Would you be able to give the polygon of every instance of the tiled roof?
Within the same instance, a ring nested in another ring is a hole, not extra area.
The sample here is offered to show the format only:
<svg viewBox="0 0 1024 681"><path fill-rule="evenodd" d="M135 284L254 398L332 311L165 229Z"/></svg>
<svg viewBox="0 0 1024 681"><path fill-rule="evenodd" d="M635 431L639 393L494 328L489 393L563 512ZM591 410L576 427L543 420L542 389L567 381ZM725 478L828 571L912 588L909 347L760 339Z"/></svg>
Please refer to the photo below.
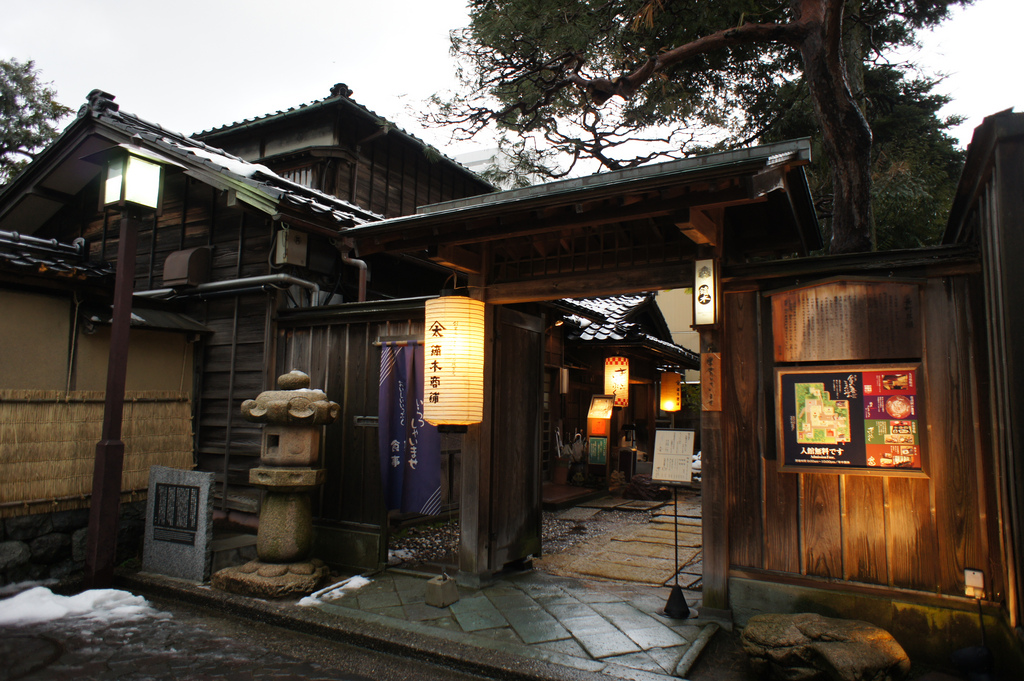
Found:
<svg viewBox="0 0 1024 681"><path fill-rule="evenodd" d="M580 328L577 338L584 341L595 340L624 340L631 336L636 337L643 332L638 325L626 320L652 297L648 294L622 295L599 298L583 299L564 299L564 302L582 309L586 312L581 315L573 315L571 321Z"/></svg>
<svg viewBox="0 0 1024 681"><path fill-rule="evenodd" d="M566 337L572 341L615 344L633 344L658 350L699 366L699 357L693 352L650 333L642 324L629 320L648 305L654 305L654 294L647 293L582 299L562 299L555 305L568 312L567 321L572 325Z"/></svg>
<svg viewBox="0 0 1024 681"><path fill-rule="evenodd" d="M255 124L267 123L275 119L313 110L319 107L340 104L348 107L364 117L378 122L381 126L398 133L420 147L433 149L442 158L456 167L486 183L475 173L453 159L441 153L427 143L351 98L352 90L341 82L333 86L328 97L285 109L205 130L195 133L197 137L211 136L229 132L233 129Z"/></svg>
<svg viewBox="0 0 1024 681"><path fill-rule="evenodd" d="M89 115L143 143L150 148L188 166L204 168L231 179L233 183L250 189L271 203L284 204L318 217L325 217L339 225L354 226L383 219L380 215L339 198L285 179L265 166L251 163L189 136L168 130L157 124L146 121L133 114L121 112L109 94L94 90L90 95L88 103L79 110L79 117Z"/></svg>
<svg viewBox="0 0 1024 681"><path fill-rule="evenodd" d="M84 242L78 240L73 244L65 244L52 240L45 240L12 232L0 232L0 268L30 275L78 280L95 280L112 279L115 272L113 265L103 262L89 262L86 258Z"/></svg>

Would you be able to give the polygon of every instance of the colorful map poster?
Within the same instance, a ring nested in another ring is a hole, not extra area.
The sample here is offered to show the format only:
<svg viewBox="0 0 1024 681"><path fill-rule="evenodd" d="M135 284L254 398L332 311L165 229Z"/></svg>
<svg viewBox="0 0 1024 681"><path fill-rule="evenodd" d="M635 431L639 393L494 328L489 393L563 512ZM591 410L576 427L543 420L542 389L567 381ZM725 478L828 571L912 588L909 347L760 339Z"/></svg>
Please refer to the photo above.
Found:
<svg viewBox="0 0 1024 681"><path fill-rule="evenodd" d="M840 468L874 469L879 471L920 470L922 466L922 429L920 425L921 403L918 391L918 366L877 365L853 367L821 367L777 370L777 407L780 413L779 436L783 467L835 469Z"/></svg>

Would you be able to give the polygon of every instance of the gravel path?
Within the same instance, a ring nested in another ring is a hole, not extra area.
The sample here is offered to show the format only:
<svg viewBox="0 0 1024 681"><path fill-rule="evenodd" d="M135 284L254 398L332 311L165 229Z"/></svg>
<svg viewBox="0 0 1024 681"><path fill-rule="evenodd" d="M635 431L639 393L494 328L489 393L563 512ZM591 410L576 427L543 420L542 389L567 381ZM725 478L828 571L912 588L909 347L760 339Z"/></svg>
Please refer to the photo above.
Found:
<svg viewBox="0 0 1024 681"><path fill-rule="evenodd" d="M389 566L409 568L425 563L456 564L459 539L459 526L458 517L448 521L408 528L392 534L389 540ZM559 553L578 544L630 525L647 524L651 519L651 513L647 511L602 510L586 520L571 520L559 518L562 512L544 511L542 519L542 549L545 554Z"/></svg>

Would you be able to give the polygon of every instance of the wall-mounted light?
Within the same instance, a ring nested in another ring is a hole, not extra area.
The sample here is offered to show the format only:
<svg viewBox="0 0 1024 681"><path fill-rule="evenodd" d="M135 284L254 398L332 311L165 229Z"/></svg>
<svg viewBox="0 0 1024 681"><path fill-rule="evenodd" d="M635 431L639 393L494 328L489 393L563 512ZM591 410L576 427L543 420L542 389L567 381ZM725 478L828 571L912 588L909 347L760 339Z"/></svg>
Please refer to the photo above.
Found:
<svg viewBox="0 0 1024 681"><path fill-rule="evenodd" d="M427 300L425 306L424 402L424 419L435 425L468 425L482 422L483 413L483 387L485 302L462 296L449 295Z"/></svg>
<svg viewBox="0 0 1024 681"><path fill-rule="evenodd" d="M661 410L668 412L675 412L681 410L681 391L680 384L681 378L680 374L673 372L666 372L661 374L661 385L660 392Z"/></svg>
<svg viewBox="0 0 1024 681"><path fill-rule="evenodd" d="M614 407L626 407L629 403L629 361L627 357L616 356L607 358L605 364L604 394L615 394Z"/></svg>
<svg viewBox="0 0 1024 681"><path fill-rule="evenodd" d="M693 289L694 295L693 303L694 309L694 326L713 325L717 323L718 309L718 299L716 262L712 259L695 260L694 279L694 285Z"/></svg>

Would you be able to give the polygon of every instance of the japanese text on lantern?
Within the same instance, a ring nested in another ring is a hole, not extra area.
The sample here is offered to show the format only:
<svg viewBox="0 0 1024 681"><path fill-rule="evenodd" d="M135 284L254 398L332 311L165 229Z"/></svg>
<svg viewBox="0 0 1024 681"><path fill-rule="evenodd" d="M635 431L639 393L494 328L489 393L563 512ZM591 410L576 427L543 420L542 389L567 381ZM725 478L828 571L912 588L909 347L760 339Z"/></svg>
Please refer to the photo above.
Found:
<svg viewBox="0 0 1024 681"><path fill-rule="evenodd" d="M427 344L428 350L427 364L428 370L427 400L434 405L440 401L440 393L442 382L441 372L443 371L443 345L436 341L443 338L447 328L435 319L429 326L430 338Z"/></svg>

